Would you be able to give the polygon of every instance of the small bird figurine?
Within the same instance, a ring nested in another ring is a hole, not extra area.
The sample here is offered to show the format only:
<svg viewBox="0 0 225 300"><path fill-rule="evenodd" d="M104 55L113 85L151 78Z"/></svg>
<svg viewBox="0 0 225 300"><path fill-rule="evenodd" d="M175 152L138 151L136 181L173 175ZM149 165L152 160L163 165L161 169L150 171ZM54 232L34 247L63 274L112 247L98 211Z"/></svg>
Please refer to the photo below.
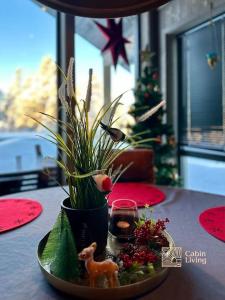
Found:
<svg viewBox="0 0 225 300"><path fill-rule="evenodd" d="M124 140L126 136L122 131L116 128L112 128L106 125L101 122L100 121L101 128L106 131L106 132L111 138L114 142L119 142Z"/></svg>

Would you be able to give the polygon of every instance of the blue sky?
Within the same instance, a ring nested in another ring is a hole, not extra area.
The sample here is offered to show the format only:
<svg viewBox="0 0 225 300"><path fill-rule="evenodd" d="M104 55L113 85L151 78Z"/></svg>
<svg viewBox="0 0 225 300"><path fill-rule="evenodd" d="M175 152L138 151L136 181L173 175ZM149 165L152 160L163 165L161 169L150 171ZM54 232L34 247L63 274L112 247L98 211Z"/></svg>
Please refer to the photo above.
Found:
<svg viewBox="0 0 225 300"><path fill-rule="evenodd" d="M56 41L55 18L44 11L30 0L12 0L8 1L1 1L0 18L0 88L6 88L11 80L17 68L22 68L28 74L36 70L40 63L41 58L46 55L50 55L55 61L56 55ZM77 44L76 53L76 57L82 64L77 64L77 73L83 76L87 75L88 68L92 67L97 72L102 73L102 64L100 51L78 36L76 40Z"/></svg>
<svg viewBox="0 0 225 300"><path fill-rule="evenodd" d="M31 0L1 0L0 19L0 90L7 91L10 84L14 77L17 68L22 68L24 76L26 76L36 71L39 66L43 56L50 55L56 61L56 22L55 17L51 15L41 8ZM76 79L79 87L85 91L88 77L88 69L93 68L95 74L103 87L103 63L101 51L76 34ZM112 87L112 98L114 98L126 90L131 89L134 85L134 69L131 65L131 73L128 72L119 65L116 72L112 66L112 77L111 81ZM128 99L124 101L129 103L133 97L127 96Z"/></svg>
<svg viewBox="0 0 225 300"><path fill-rule="evenodd" d="M37 68L40 62L41 57L47 54L55 58L55 33L54 18L48 15L29 0L11 0L9 1L2 1L0 13L0 39L1 43L0 48L0 86L8 83L17 68L21 67L25 69L29 72Z"/></svg>

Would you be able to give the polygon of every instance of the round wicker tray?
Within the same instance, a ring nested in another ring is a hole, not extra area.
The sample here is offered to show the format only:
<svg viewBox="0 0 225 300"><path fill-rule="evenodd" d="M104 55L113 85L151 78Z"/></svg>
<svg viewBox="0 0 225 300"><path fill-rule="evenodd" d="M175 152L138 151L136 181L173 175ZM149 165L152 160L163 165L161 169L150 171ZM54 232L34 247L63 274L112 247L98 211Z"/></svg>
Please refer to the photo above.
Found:
<svg viewBox="0 0 225 300"><path fill-rule="evenodd" d="M37 253L38 262L42 272L44 276L50 284L59 290L65 293L78 297L86 299L111 300L127 299L131 298L133 299L152 290L158 286L164 281L167 276L168 272L168 268L163 268L158 271L154 276L136 283L115 288L93 288L72 283L68 282L56 277L50 273L48 266L42 264L40 259L40 255L42 252L47 241L48 233L39 243ZM166 230L164 233L170 244L170 247L174 247L174 242L172 238ZM112 240L113 239L109 239L108 247L114 247ZM116 251L112 248L112 252Z"/></svg>

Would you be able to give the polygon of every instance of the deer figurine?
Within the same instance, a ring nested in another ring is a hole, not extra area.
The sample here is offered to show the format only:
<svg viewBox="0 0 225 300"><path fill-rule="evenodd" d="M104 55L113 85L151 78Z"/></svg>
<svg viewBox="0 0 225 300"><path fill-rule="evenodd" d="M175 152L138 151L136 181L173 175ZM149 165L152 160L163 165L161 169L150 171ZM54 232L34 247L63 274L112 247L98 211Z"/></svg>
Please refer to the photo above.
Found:
<svg viewBox="0 0 225 300"><path fill-rule="evenodd" d="M90 283L90 287L96 287L96 281L99 276L104 275L106 278L108 282L108 287L112 288L117 286L118 284L118 279L117 277L119 268L118 265L111 260L107 260L100 262L96 262L93 257L95 251L97 247L97 245L94 241L89 247L85 248L78 254L79 260L81 260L85 261L85 266L89 276Z"/></svg>

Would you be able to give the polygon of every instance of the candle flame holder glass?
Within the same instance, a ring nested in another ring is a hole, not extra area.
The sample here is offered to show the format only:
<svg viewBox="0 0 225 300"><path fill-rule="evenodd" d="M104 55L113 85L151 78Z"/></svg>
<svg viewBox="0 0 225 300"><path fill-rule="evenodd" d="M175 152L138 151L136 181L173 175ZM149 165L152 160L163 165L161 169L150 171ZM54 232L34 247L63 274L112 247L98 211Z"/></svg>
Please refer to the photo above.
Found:
<svg viewBox="0 0 225 300"><path fill-rule="evenodd" d="M136 202L132 200L128 199L119 199L114 201L113 201L111 210L110 219L110 223L109 230L111 234L115 237L121 242L126 242L131 241L134 237L134 229L136 228L136 224L135 224L138 220L138 211Z"/></svg>

